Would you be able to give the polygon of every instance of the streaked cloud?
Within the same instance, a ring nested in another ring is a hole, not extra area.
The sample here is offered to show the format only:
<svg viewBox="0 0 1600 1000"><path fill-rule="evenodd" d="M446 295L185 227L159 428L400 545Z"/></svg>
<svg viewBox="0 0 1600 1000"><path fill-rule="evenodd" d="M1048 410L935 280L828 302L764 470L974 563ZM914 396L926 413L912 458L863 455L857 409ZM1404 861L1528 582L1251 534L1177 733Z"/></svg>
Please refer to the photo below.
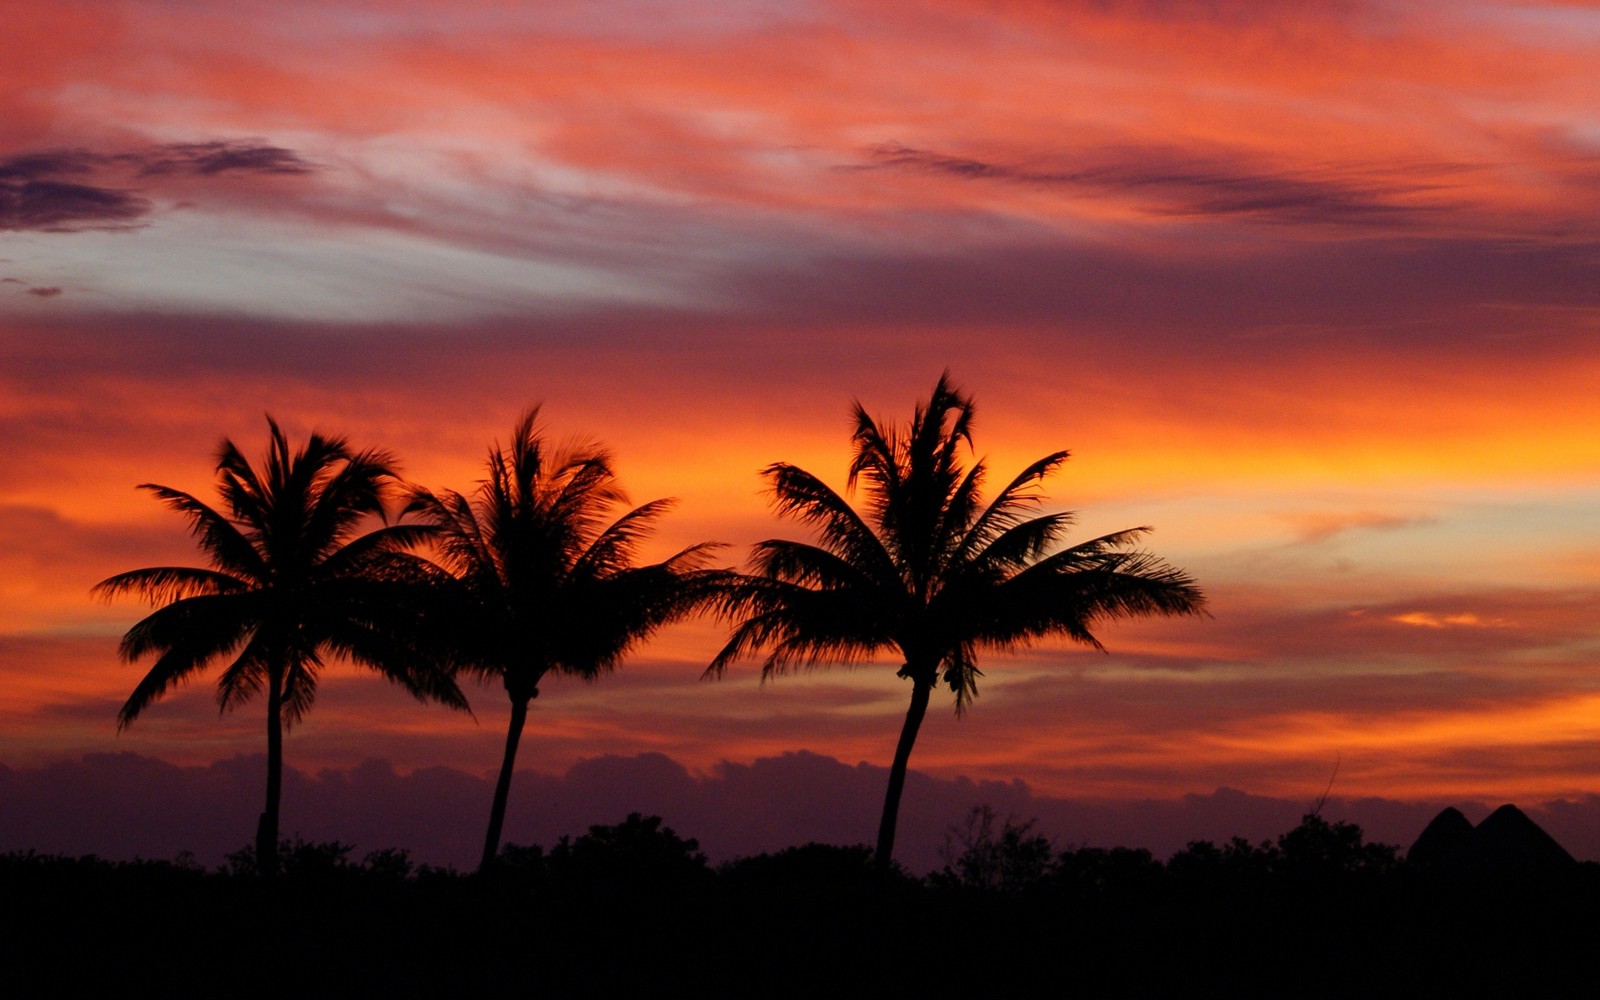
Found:
<svg viewBox="0 0 1600 1000"><path fill-rule="evenodd" d="M1085 197L1119 195L1128 197L1144 211L1156 215L1209 216L1241 215L1283 224L1327 224L1391 230L1409 228L1415 214L1461 208L1436 201L1418 202L1415 195L1434 196L1450 187L1448 166L1397 171L1385 184L1367 180L1252 170L1189 151L1164 147L1081 153L1076 166L1004 164L948 155L896 145L884 145L870 151L880 168L934 172L976 181L996 181L1075 191Z"/></svg>
<svg viewBox="0 0 1600 1000"><path fill-rule="evenodd" d="M85 149L64 149L22 153L0 160L0 230L64 233L95 229L128 229L152 212L155 204L143 193L152 179L168 175L204 177L243 173L294 175L311 173L312 167L290 150L246 141L212 141L200 143L175 143L116 153L93 152ZM145 187L119 187L118 181Z"/></svg>
<svg viewBox="0 0 1600 1000"><path fill-rule="evenodd" d="M1391 616L1391 620L1404 624L1436 629L1450 627L1493 627L1503 623L1499 620L1485 620L1471 612L1439 615L1418 611L1414 611Z"/></svg>
<svg viewBox="0 0 1600 1000"><path fill-rule="evenodd" d="M1322 542L1347 532L1362 531L1398 531L1437 523L1437 518L1429 515L1411 516L1370 511L1358 511L1349 513L1317 512L1286 514L1283 518L1296 527L1300 542L1311 543Z"/></svg>

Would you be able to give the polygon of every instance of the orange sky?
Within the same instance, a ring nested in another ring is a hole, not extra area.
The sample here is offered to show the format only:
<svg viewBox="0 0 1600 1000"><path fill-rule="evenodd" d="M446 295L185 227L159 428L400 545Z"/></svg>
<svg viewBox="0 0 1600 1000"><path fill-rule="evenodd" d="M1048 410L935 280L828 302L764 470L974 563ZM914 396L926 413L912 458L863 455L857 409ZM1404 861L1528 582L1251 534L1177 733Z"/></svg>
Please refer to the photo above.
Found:
<svg viewBox="0 0 1600 1000"><path fill-rule="evenodd" d="M1108 654L1050 648L988 660L981 697L965 719L931 715L912 765L937 774L1023 780L1049 795L1170 797L1225 785L1264 795L1315 797L1338 760L1341 793L1404 798L1548 799L1600 793L1600 230L1599 7L1591 3L1175 2L692 3L300 2L209 4L14 0L14 52L0 62L0 745L0 762L25 767L111 749L194 763L259 749L260 714L249 708L218 719L210 687L196 683L115 736L114 712L139 672L114 660L115 641L140 608L91 602L88 587L111 572L195 557L181 523L132 487L149 480L203 493L221 436L259 453L268 410L297 435L316 427L399 452L408 476L430 486L470 487L489 443L537 400L552 431L606 441L635 500L679 496L660 546L800 535L766 513L757 469L784 459L843 484L850 401L901 420L947 366L978 401L977 444L1000 478L1060 446L1075 454L1049 492L1092 533L1151 523L1150 547L1201 581L1214 618L1108 627ZM886 763L907 692L889 668L820 672L758 686L751 666L714 685L696 680L721 634L703 622L674 629L599 685L549 684L529 726L523 766L557 772L583 757L660 750L694 769L795 749ZM287 750L292 765L493 768L505 715L496 690L475 691L476 720L416 705L366 675L335 668Z"/></svg>

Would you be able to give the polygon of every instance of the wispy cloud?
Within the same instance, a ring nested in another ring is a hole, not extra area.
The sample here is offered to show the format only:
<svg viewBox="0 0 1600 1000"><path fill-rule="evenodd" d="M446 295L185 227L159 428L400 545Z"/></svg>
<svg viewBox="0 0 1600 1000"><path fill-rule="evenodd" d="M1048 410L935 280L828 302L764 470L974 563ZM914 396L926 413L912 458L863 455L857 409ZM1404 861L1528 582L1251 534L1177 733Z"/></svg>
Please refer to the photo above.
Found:
<svg viewBox="0 0 1600 1000"><path fill-rule="evenodd" d="M1437 518L1430 516L1411 516L1372 511L1347 512L1315 512L1286 515L1285 519L1297 529L1297 541L1304 543L1322 542L1341 534L1354 531L1396 531L1437 524Z"/></svg>
<svg viewBox="0 0 1600 1000"><path fill-rule="evenodd" d="M127 228L150 211L151 202L131 191L90 180L86 177L110 161L106 158L77 149L23 154L0 161L0 230L31 230L58 232L95 228Z"/></svg>
<svg viewBox="0 0 1600 1000"><path fill-rule="evenodd" d="M1320 171L1254 169L1244 160L1208 156L1175 148L1148 148L1104 151L1075 158L1072 163L1059 165L1003 162L952 155L895 144L871 148L868 168L907 170L946 175L974 181L991 181L1076 190L1086 196L1123 195L1134 198L1147 213L1170 215L1246 215L1284 224L1398 225L1423 212L1438 209L1408 201L1418 194L1437 194L1450 167L1434 167L1425 174L1432 180L1396 177L1381 180L1331 168Z"/></svg>
<svg viewBox="0 0 1600 1000"><path fill-rule="evenodd" d="M1434 629L1457 627L1471 627L1475 628L1494 627L1507 624L1504 619L1495 618L1487 619L1470 612L1439 614L1422 611L1413 611L1390 616L1390 620L1403 624Z"/></svg>
<svg viewBox="0 0 1600 1000"><path fill-rule="evenodd" d="M175 143L110 153L77 148L28 152L0 160L0 230L58 232L134 228L153 210L153 202L144 194L154 181L165 176L214 177L225 174L301 175L313 172L313 166L292 150L250 141L221 140L199 143Z"/></svg>
<svg viewBox="0 0 1600 1000"><path fill-rule="evenodd" d="M143 153L121 154L118 159L139 165L141 174L148 176L175 173L187 173L202 176L212 176L226 172L246 172L285 175L309 174L314 167L293 150L245 141L219 141L199 143L177 143L165 145Z"/></svg>

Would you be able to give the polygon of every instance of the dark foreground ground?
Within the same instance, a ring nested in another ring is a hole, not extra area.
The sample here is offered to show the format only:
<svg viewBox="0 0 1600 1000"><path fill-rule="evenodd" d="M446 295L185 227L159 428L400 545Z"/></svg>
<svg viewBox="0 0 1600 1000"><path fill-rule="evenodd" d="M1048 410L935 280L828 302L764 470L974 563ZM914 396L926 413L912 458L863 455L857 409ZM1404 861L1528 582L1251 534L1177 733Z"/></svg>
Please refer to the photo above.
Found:
<svg viewBox="0 0 1600 1000"><path fill-rule="evenodd" d="M1395 848L1363 844L1358 829L1313 818L1272 843L1195 844L1163 864L1133 849L1056 852L1022 826L977 827L956 843L945 871L922 879L874 870L866 849L809 845L712 868L687 839L638 816L550 849L509 848L490 877L415 868L397 851L356 860L339 844L287 844L282 874L263 880L244 851L218 872L176 862L118 863L27 854L0 856L0 922L8 979L39 995L366 997L857 996L1414 996L1571 996L1573 976L1592 978L1600 924L1600 865L1488 869L1426 868L1395 860Z"/></svg>

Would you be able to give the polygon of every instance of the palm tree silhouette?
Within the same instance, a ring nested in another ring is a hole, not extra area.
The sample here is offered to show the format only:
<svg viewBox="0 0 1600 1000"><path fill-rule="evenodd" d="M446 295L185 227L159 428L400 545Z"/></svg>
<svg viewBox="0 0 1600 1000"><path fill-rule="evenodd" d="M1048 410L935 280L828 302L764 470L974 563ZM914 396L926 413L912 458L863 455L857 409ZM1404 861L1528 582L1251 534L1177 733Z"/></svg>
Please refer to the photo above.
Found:
<svg viewBox="0 0 1600 1000"><path fill-rule="evenodd" d="M907 763L934 687L941 679L953 690L958 715L976 694L980 649L1017 650L1054 635L1103 649L1090 627L1108 618L1201 613L1203 595L1187 574L1131 546L1148 528L1129 529L1052 552L1074 518L1069 512L1029 516L1042 502L1036 486L1068 459L1067 451L1051 453L1022 470L986 507L981 504L984 461L963 470L960 446L971 448L972 401L954 386L947 371L905 429L882 427L856 402L854 446L847 487L865 481L865 515L810 473L782 462L764 469L776 511L814 527L819 545L777 539L757 543L751 555L754 572L724 589L719 606L738 624L705 675L720 676L731 662L766 649L763 679L800 667L857 663L880 651L895 650L904 661L897 674L912 681L911 699L891 768L874 857L884 867L890 862Z"/></svg>
<svg viewBox="0 0 1600 1000"><path fill-rule="evenodd" d="M660 627L705 603L729 572L704 568L712 543L691 546L653 565L634 565L640 541L674 501L657 499L606 523L613 511L627 503L604 450L593 447L550 450L542 439L536 406L525 413L514 429L509 446L490 449L487 476L472 496L416 489L407 508L437 528L437 557L455 576L456 585L444 602L454 626L448 640L459 669L502 682L511 703L511 715L479 870L490 869L498 854L514 763L529 704L546 674L552 671L592 679L614 668L629 651Z"/></svg>
<svg viewBox="0 0 1600 1000"><path fill-rule="evenodd" d="M218 679L220 707L229 711L264 690L267 701L268 774L265 805L256 833L256 862L263 875L277 871L283 732L311 709L325 655L341 656L374 669L419 697L465 709L466 703L453 681L423 653L416 624L425 607L419 600L438 568L405 551L432 531L424 525L386 525L365 532L393 489L392 457L381 451L352 452L344 438L315 435L294 452L281 429L269 415L270 441L263 467L257 469L225 438L217 456L218 487L225 513L184 492L152 483L139 486L185 517L213 568L151 567L115 575L94 586L93 592L108 599L132 591L161 606L126 632L118 651L128 663L154 653L157 659L118 712L118 731L130 725L147 706L215 660L233 657Z"/></svg>

